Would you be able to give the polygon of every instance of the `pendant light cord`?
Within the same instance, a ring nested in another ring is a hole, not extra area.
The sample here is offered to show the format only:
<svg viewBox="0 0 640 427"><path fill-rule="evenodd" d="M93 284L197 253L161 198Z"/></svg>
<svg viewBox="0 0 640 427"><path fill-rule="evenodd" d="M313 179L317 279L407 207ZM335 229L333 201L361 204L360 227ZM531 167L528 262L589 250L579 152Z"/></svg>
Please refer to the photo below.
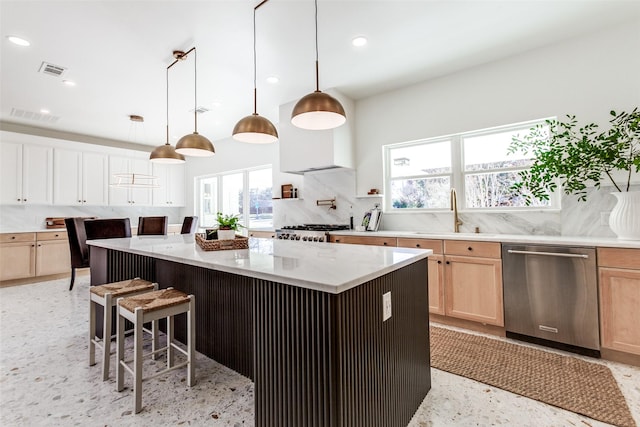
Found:
<svg viewBox="0 0 640 427"><path fill-rule="evenodd" d="M256 66L257 61L256 56L257 58L256 49L256 9L265 2L263 2L254 8L253 17L253 64L254 80L253 78L254 86L254 115L257 115L257 64Z"/></svg>
<svg viewBox="0 0 640 427"><path fill-rule="evenodd" d="M316 63L316 92L319 92L319 76L318 43L318 13L317 0L315 0L315 16L314 14L315 20L315 41Z"/></svg>
<svg viewBox="0 0 640 427"><path fill-rule="evenodd" d="M167 67L166 72L166 145L170 145L169 140L169 86L168 88L169 82L169 68L171 67Z"/></svg>
<svg viewBox="0 0 640 427"><path fill-rule="evenodd" d="M193 49L194 53L194 133L197 133L197 78L197 51L194 45Z"/></svg>

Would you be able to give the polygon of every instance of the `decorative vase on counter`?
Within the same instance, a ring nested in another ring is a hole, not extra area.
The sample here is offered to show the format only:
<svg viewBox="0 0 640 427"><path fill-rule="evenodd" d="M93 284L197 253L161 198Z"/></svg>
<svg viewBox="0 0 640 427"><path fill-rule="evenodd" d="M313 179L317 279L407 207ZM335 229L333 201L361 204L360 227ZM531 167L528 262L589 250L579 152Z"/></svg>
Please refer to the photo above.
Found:
<svg viewBox="0 0 640 427"><path fill-rule="evenodd" d="M218 229L217 234L218 232L218 240L231 240L235 239L235 230L231 229L226 230L224 229Z"/></svg>
<svg viewBox="0 0 640 427"><path fill-rule="evenodd" d="M617 198L617 203L611 212L609 218L609 225L613 232L617 235L618 239L629 240L640 240L640 191L632 191L628 192L615 192L611 193Z"/></svg>

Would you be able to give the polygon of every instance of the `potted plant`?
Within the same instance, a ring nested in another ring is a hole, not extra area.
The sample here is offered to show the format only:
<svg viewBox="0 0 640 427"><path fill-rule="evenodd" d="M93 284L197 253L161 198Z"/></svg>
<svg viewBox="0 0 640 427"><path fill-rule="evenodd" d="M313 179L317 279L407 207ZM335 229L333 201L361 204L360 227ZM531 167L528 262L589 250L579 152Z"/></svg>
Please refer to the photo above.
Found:
<svg viewBox="0 0 640 427"><path fill-rule="evenodd" d="M525 154L532 153L534 158L530 169L520 172L521 181L513 185L512 189L520 192L525 188L531 191L530 195L524 194L527 205L531 203L533 197L546 200L549 193L555 191L559 183L565 194L576 194L579 201L587 201L587 184L592 183L598 190L603 182L612 184L616 191L612 193L619 201L610 216L610 226L620 239L640 239L640 192L630 190L631 178L640 171L640 112L636 106L630 113L611 111L610 129L598 133L598 125L594 123L579 127L574 116L568 116L568 121L549 120L530 129L529 133L524 136L517 135L513 137L509 152L521 151Z"/></svg>
<svg viewBox="0 0 640 427"><path fill-rule="evenodd" d="M218 225L217 231L218 240L231 240L235 239L235 233L239 227L243 227L239 222L240 219L238 215L224 215L220 212L218 212L216 218Z"/></svg>

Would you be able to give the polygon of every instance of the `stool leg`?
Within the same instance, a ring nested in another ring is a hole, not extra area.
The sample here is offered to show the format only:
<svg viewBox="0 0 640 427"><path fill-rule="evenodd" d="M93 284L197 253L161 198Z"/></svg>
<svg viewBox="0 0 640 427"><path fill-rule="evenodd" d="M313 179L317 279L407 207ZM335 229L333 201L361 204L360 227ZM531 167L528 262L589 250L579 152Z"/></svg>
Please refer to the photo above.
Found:
<svg viewBox="0 0 640 427"><path fill-rule="evenodd" d="M95 319L96 314L95 305L94 301L91 300L91 296L90 294L89 305L90 303L89 316L89 365L91 366L95 365L95 342L94 344L95 336L95 332L96 328Z"/></svg>
<svg viewBox="0 0 640 427"><path fill-rule="evenodd" d="M111 348L112 315L112 294L108 292L105 296L105 303L103 308L104 312L103 333L103 381L107 381L109 377L109 367Z"/></svg>
<svg viewBox="0 0 640 427"><path fill-rule="evenodd" d="M124 387L124 368L122 365L124 362L124 352L125 320L120 314L120 308L121 307L117 306L116 319L117 328L116 339L116 345L117 349L116 354L117 367L116 372L116 379L117 391L122 391Z"/></svg>
<svg viewBox="0 0 640 427"><path fill-rule="evenodd" d="M134 407L134 413L140 413L142 406L142 390L143 346L143 312L142 308L138 307L135 312L136 320L134 327Z"/></svg>
<svg viewBox="0 0 640 427"><path fill-rule="evenodd" d="M173 348L174 336L174 317L169 315L166 319L167 327L167 332L166 336L167 342L167 368L171 368L174 363L174 356L175 352Z"/></svg>
<svg viewBox="0 0 640 427"><path fill-rule="evenodd" d="M191 387L195 382L195 365L194 360L195 354L195 297L192 295L190 295L189 306L189 310L187 314L187 335L188 333L187 346L188 375L187 382L188 386Z"/></svg>
<svg viewBox="0 0 640 427"><path fill-rule="evenodd" d="M152 360L157 360L158 356L155 352L158 348L159 339L158 334L158 327L159 325L157 320L153 320L151 325L152 329ZM153 290L156 291L158 290L158 283L153 283Z"/></svg>

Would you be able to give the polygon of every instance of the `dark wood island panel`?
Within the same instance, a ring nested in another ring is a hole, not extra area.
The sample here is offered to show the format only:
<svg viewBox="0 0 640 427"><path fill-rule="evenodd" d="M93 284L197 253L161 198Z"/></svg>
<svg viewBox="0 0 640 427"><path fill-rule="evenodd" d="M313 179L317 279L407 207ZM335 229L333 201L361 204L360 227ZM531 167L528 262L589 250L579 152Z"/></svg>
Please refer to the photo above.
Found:
<svg viewBox="0 0 640 427"><path fill-rule="evenodd" d="M427 261L423 259L337 294L265 280L99 247L91 247L92 285L134 276L158 281L161 288L172 287L196 295L196 345L198 351L252 379L255 385L255 426L406 426L431 387L428 324ZM392 318L382 322L382 295L390 291L392 295ZM182 341L183 325L184 319L176 318L176 337Z"/></svg>

